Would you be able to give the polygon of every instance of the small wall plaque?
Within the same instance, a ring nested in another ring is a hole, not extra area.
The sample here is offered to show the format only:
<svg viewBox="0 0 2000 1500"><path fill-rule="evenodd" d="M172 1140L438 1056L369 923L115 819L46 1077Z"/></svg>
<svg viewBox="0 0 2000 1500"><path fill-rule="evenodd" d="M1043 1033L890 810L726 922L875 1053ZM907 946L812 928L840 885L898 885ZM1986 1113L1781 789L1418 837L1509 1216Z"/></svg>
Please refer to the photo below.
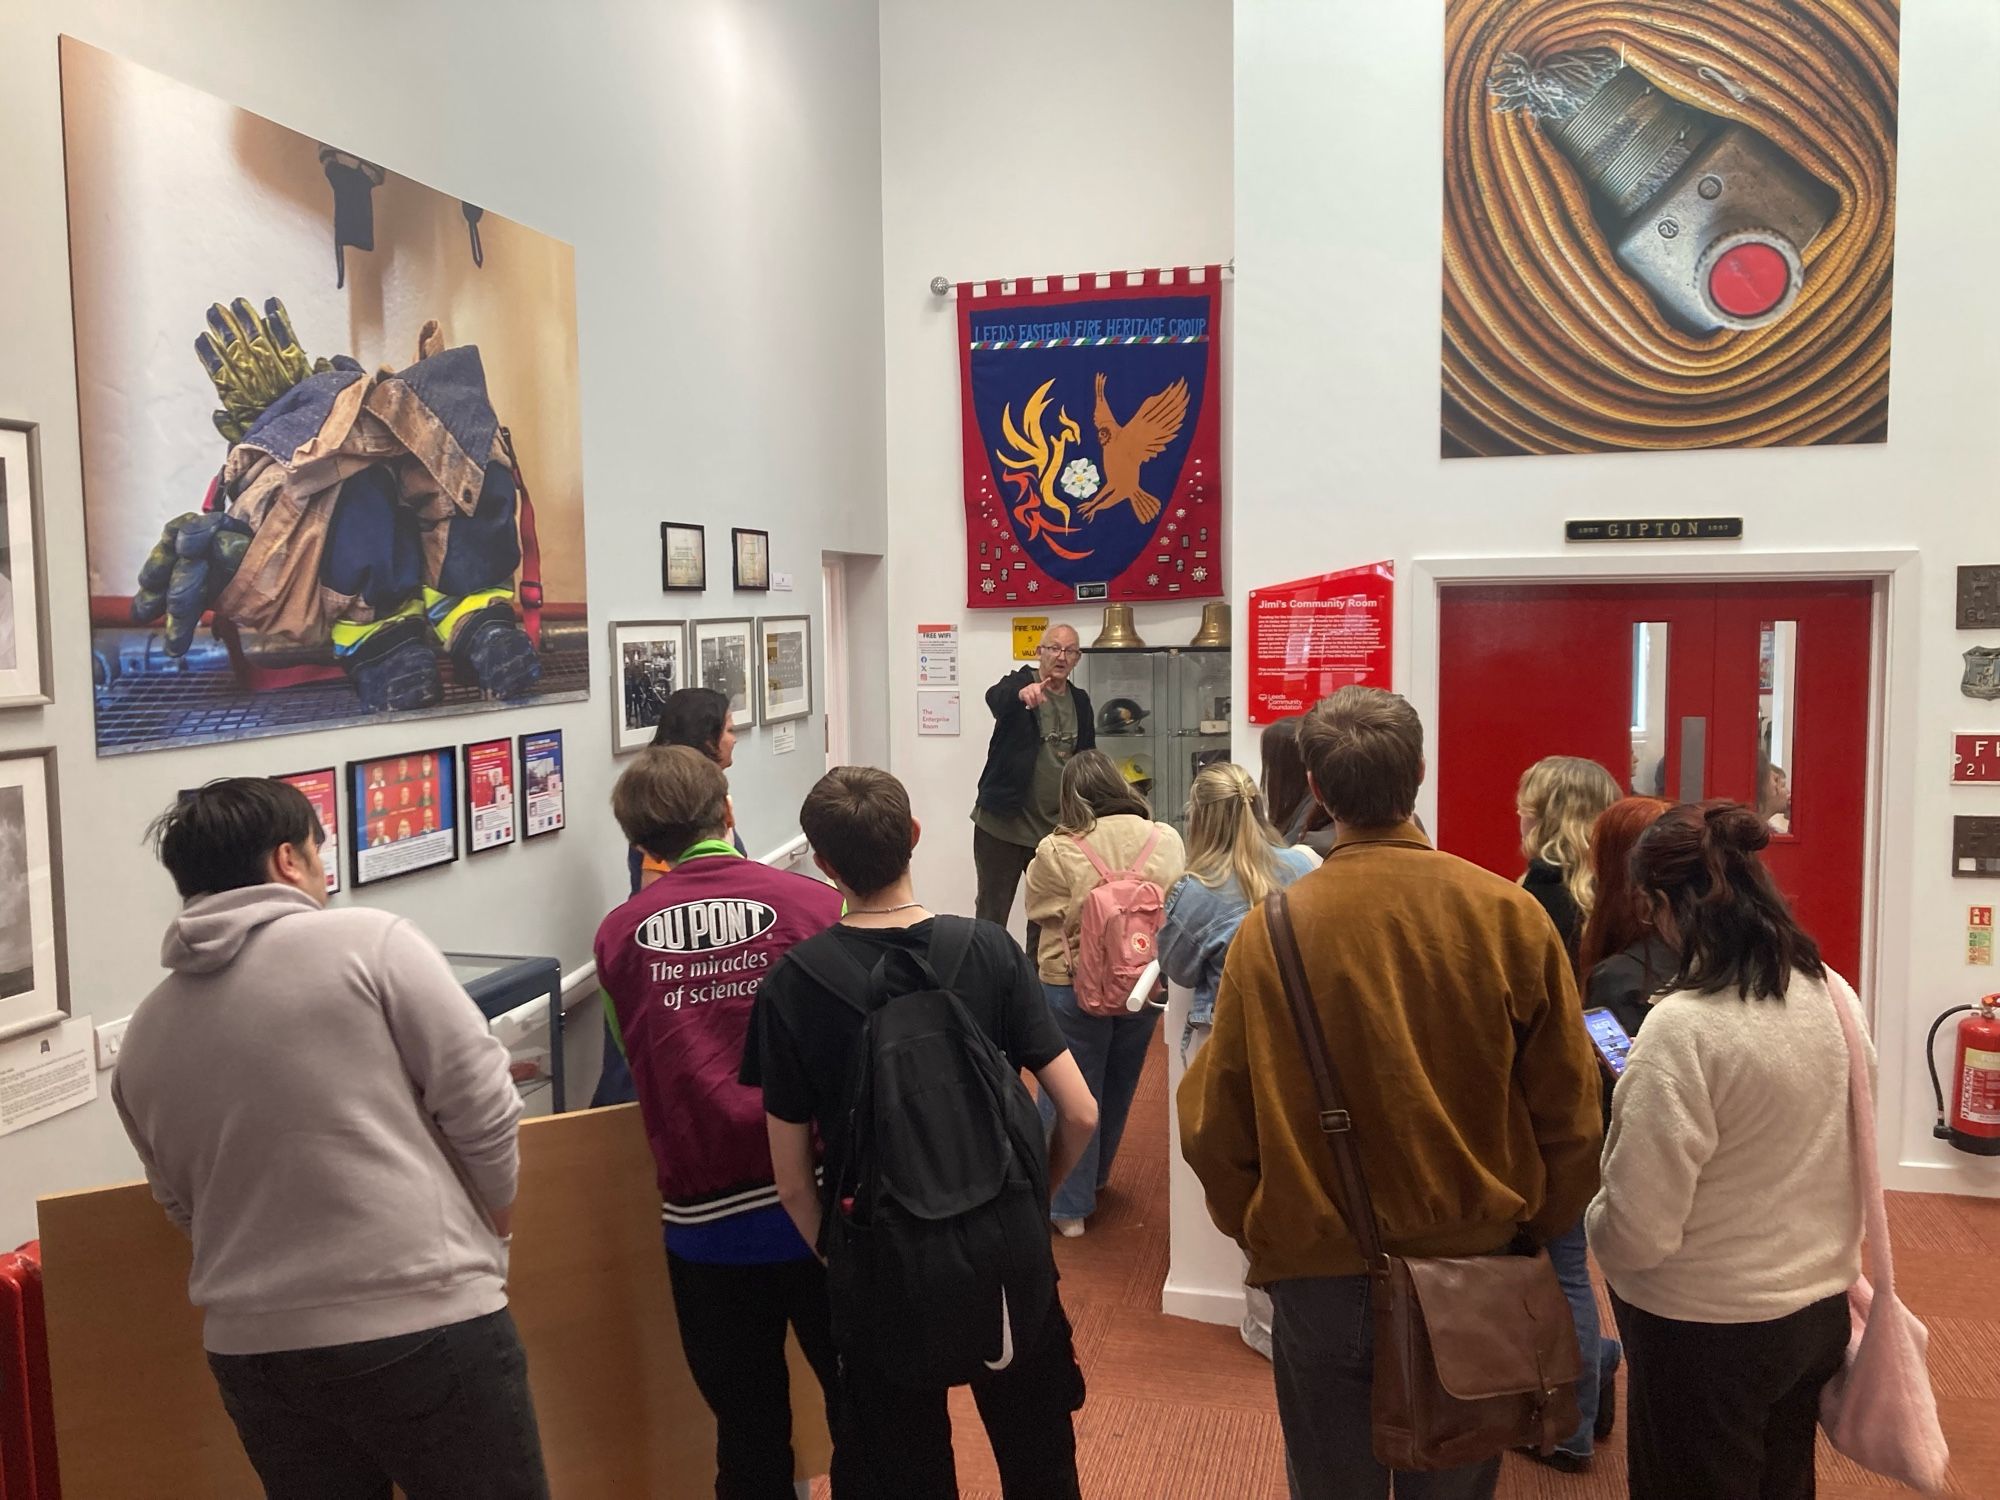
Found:
<svg viewBox="0 0 2000 1500"><path fill-rule="evenodd" d="M1953 818L1952 873L1955 877L2000 878L2000 817L1982 816L1957 816Z"/></svg>
<svg viewBox="0 0 2000 1500"><path fill-rule="evenodd" d="M1565 539L1569 542L1656 542L1690 540L1703 541L1740 540L1744 534L1742 517L1677 517L1659 518L1570 520L1565 523Z"/></svg>
<svg viewBox="0 0 2000 1500"><path fill-rule="evenodd" d="M1956 628L1960 630L1983 630L2000 628L2000 565L1959 566L1956 571Z"/></svg>

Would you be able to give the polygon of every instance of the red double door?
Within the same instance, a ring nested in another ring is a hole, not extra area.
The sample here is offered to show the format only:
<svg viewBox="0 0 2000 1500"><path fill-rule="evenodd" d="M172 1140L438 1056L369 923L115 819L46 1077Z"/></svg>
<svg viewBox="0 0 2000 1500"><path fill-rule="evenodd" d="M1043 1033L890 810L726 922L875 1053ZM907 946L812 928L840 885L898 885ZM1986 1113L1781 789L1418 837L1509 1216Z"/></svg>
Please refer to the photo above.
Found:
<svg viewBox="0 0 2000 1500"><path fill-rule="evenodd" d="M1774 829L1764 860L1831 965L1852 978L1859 967L1864 862L1872 591L1867 582L1665 584L1659 586L1449 586L1441 596L1439 719L1431 772L1437 788L1441 846L1511 878L1524 868L1514 796L1521 772L1546 755L1573 755L1599 761L1625 789L1675 802L1725 797L1757 807Z"/></svg>

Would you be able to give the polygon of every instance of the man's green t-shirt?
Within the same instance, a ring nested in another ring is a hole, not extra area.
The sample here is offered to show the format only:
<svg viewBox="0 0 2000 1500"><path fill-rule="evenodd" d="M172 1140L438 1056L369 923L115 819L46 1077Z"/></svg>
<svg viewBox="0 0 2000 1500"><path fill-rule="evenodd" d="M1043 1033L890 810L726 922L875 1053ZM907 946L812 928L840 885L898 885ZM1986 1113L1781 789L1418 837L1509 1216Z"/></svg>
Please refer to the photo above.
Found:
<svg viewBox="0 0 2000 1500"><path fill-rule="evenodd" d="M972 816L976 826L995 838L1017 846L1031 848L1055 829L1059 820L1060 787L1063 770L1075 750L1078 726L1075 696L1067 691L1046 694L1036 711L1040 743L1024 805L1017 812L1002 814L975 806Z"/></svg>

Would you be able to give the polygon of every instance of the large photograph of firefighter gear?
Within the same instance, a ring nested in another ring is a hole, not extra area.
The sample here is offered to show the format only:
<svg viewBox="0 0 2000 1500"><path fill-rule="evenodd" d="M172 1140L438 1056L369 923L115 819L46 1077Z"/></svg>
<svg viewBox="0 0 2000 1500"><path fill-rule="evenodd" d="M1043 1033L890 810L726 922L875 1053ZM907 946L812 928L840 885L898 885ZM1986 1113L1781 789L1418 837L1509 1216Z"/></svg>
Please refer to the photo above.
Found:
<svg viewBox="0 0 2000 1500"><path fill-rule="evenodd" d="M104 755L587 697L588 660L573 251L569 245L352 154L350 142L317 140L65 36L61 64L98 753Z"/></svg>
<svg viewBox="0 0 2000 1500"><path fill-rule="evenodd" d="M1886 0L1446 0L1441 454L1447 457L1885 442L1887 437L1896 170L1899 4Z"/></svg>

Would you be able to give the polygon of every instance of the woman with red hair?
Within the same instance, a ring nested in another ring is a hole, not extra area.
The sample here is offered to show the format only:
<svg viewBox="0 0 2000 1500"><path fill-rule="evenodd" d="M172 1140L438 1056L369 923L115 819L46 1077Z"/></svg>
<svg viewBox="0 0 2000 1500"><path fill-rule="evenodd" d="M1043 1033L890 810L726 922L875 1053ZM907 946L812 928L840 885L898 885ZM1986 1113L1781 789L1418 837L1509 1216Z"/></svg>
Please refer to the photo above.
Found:
<svg viewBox="0 0 2000 1500"><path fill-rule="evenodd" d="M1668 810L1669 804L1658 798L1635 796L1616 801L1595 821L1588 853L1597 893L1579 943L1578 974L1584 985L1586 1009L1609 1009L1629 1036L1639 1033L1652 998L1679 967L1675 953L1660 937L1632 889L1629 870L1631 855L1642 834Z"/></svg>

